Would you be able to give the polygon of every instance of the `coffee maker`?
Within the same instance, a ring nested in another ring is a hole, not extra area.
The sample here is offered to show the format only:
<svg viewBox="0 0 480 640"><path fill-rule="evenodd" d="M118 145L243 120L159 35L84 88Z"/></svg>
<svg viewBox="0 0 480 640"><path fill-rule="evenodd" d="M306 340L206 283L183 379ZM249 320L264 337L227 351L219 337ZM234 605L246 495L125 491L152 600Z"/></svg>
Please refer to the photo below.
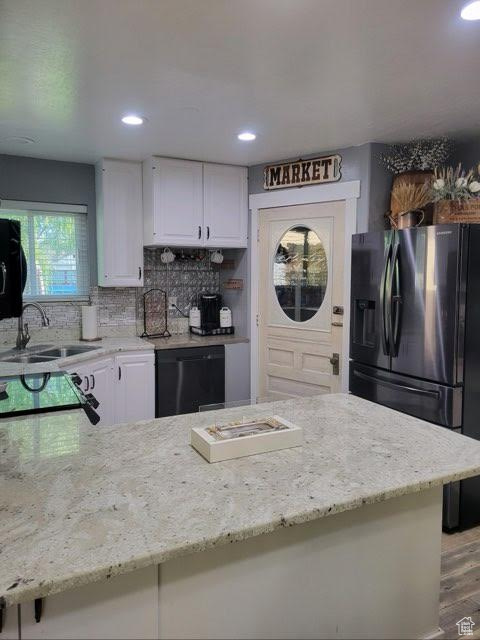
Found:
<svg viewBox="0 0 480 640"><path fill-rule="evenodd" d="M204 293L197 296L197 306L192 308L190 314L190 332L197 335L207 336L212 335L229 335L234 334L234 326L221 326L220 317L220 312L222 308L222 295L214 293ZM197 320L200 315L200 321Z"/></svg>
<svg viewBox="0 0 480 640"><path fill-rule="evenodd" d="M222 297L220 294L210 293L204 293L199 296L199 304L198 304L200 311L201 327L204 331L209 332L220 328L220 310L222 306Z"/></svg>

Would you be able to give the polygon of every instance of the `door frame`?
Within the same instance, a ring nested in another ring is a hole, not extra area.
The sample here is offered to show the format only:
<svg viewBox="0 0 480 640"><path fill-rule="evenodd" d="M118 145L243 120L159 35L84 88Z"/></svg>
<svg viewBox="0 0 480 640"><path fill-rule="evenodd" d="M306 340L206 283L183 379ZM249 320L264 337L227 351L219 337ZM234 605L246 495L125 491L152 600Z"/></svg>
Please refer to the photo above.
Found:
<svg viewBox="0 0 480 640"><path fill-rule="evenodd" d="M342 343L342 361L341 391L348 392L349 368L350 303L351 267L351 238L357 228L357 200L360 196L360 181L356 180L331 184L312 186L253 194L249 195L249 206L251 214L250 290L250 390L251 398L257 398L259 381L258 324L257 325L259 311L258 304L259 254L258 246L259 236L259 217L263 209L338 201L345 201L345 219L344 223L345 243L345 261L343 291L344 307Z"/></svg>

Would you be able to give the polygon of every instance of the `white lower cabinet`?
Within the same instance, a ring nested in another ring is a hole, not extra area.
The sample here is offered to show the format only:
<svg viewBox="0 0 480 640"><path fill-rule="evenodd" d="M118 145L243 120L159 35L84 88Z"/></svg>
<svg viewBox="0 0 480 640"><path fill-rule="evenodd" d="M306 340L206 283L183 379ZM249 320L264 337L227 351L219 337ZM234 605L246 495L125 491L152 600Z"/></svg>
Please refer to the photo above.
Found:
<svg viewBox="0 0 480 640"><path fill-rule="evenodd" d="M120 355L115 358L115 373L116 377L114 407L114 423L153 419L155 415L155 391L154 354L146 354L142 352Z"/></svg>
<svg viewBox="0 0 480 640"><path fill-rule="evenodd" d="M99 402L99 406L96 411L100 417L99 426L106 426L118 423L152 419L155 415L155 396L154 353L147 351L128 352L120 355L94 359L69 368L69 373L76 373L82 378L81 387L85 393L92 393Z"/></svg>
<svg viewBox="0 0 480 640"><path fill-rule="evenodd" d="M96 410L100 418L100 422L98 424L102 426L114 423L112 383L114 360L112 356L86 362L70 371L79 375L82 379L81 388L86 393L92 393L99 402L99 406Z"/></svg>
<svg viewBox="0 0 480 640"><path fill-rule="evenodd" d="M146 568L50 596L43 599L43 610L39 623L35 621L33 602L21 604L21 636L23 640L36 639L138 639L158 639L159 622L158 617L158 566L152 566ZM5 636L9 638L19 636Z"/></svg>
<svg viewBox="0 0 480 640"><path fill-rule="evenodd" d="M3 627L0 636L2 640L18 640L20 636L19 633L19 626L18 622L19 614L19 607L14 605L7 608L3 612Z"/></svg>

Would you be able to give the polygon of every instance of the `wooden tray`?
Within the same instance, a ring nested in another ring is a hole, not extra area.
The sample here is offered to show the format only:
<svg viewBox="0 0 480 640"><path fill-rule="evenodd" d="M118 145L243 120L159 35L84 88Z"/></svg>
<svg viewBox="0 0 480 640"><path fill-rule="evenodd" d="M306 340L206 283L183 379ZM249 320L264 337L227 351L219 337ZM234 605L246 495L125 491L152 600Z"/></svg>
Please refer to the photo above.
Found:
<svg viewBox="0 0 480 640"><path fill-rule="evenodd" d="M245 421L207 427L191 429L191 446L197 450L208 462L213 463L246 456L300 446L303 444L303 429L278 416L267 417Z"/></svg>

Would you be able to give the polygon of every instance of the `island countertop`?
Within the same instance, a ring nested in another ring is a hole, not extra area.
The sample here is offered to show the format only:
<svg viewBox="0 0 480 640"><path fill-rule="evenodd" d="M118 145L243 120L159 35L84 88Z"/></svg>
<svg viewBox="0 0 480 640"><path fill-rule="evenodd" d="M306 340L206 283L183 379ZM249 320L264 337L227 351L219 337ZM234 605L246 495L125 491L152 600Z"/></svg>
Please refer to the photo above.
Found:
<svg viewBox="0 0 480 640"><path fill-rule="evenodd" d="M0 607L40 597L229 542L238 541L283 527L302 523L480 473L480 443L353 396L340 394L321 396L101 428L90 426L80 410L0 421L1 480L0 507ZM210 465L189 444L190 427L274 414L282 416L304 428L304 446Z"/></svg>

